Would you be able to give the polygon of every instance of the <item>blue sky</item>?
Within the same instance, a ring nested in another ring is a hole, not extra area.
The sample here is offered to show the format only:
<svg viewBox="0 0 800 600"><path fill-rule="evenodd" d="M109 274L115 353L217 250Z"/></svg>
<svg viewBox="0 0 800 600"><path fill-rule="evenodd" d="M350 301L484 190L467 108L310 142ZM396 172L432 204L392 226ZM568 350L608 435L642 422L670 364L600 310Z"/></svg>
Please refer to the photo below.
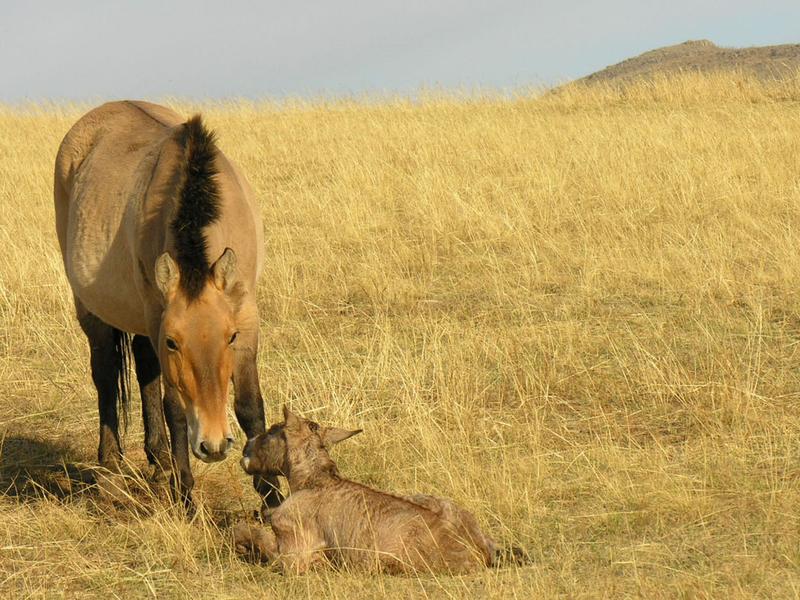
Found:
<svg viewBox="0 0 800 600"><path fill-rule="evenodd" d="M535 1L408 0L395 2L342 0L285 2L229 0L50 1L3 0L0 6L0 101L54 100L95 100L124 97L157 99L166 95L202 99L235 97L264 98L394 92L412 93L422 87L507 89L563 82L656 47L704 37L726 47L800 42L800 1L681 0Z"/></svg>

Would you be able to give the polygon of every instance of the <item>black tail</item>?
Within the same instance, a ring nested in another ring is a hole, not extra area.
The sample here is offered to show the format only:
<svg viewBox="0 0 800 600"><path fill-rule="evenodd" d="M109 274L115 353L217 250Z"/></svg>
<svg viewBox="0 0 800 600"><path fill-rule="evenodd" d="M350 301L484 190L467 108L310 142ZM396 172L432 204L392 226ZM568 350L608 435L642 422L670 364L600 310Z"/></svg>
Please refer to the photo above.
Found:
<svg viewBox="0 0 800 600"><path fill-rule="evenodd" d="M132 335L117 329L114 329L114 354L113 358L117 379L117 395L118 413L121 413L123 426L124 430L127 431L130 406L130 379L131 347Z"/></svg>

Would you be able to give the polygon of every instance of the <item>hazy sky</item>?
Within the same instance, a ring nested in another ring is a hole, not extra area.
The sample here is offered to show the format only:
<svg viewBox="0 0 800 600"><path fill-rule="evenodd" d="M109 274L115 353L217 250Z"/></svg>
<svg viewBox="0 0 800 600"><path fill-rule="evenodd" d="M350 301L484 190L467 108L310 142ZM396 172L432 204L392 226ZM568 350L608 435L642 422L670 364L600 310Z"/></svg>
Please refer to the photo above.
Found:
<svg viewBox="0 0 800 600"><path fill-rule="evenodd" d="M564 81L591 72L647 50L692 39L708 38L720 45L735 46L800 43L800 0L670 0L544 1L498 0L479 2L468 0L330 1L160 0L119 1L115 0L0 0L0 101L55 99L94 100L125 97L152 99L167 96L200 98L338 95L366 92L412 92L422 86L511 88Z"/></svg>

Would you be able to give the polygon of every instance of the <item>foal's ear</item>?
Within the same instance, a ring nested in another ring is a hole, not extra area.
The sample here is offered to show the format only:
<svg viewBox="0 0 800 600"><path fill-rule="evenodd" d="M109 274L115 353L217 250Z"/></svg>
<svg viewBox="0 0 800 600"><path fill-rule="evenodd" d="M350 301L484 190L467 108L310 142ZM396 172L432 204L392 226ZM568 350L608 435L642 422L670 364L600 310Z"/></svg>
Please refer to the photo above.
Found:
<svg viewBox="0 0 800 600"><path fill-rule="evenodd" d="M165 299L177 288L180 279L179 270L177 265L168 252L165 252L157 258L155 265L155 282Z"/></svg>
<svg viewBox="0 0 800 600"><path fill-rule="evenodd" d="M224 252L211 268L213 275L215 285L219 290L224 291L231 286L235 277L237 259L234 251L230 248L226 248Z"/></svg>
<svg viewBox="0 0 800 600"><path fill-rule="evenodd" d="M287 428L292 429L298 429L302 423L302 419L293 413L289 410L288 406L284 405L283 408L284 422Z"/></svg>
<svg viewBox="0 0 800 600"><path fill-rule="evenodd" d="M363 431L362 429L352 430L348 430L336 427L324 427L319 434L324 446L329 447L347 439Z"/></svg>

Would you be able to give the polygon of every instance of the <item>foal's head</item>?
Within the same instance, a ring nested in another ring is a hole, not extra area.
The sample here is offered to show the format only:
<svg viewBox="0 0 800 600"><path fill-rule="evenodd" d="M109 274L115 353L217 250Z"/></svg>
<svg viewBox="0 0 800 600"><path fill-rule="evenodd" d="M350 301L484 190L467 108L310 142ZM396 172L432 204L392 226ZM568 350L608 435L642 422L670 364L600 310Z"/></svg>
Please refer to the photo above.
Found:
<svg viewBox="0 0 800 600"><path fill-rule="evenodd" d="M322 471L335 467L328 454L327 450L333 445L361 432L362 430L349 430L336 427L326 427L297 416L284 406L284 422L273 426L265 433L248 440L244 450L241 465L248 474L283 475L291 479L299 474L304 481L312 479Z"/></svg>

